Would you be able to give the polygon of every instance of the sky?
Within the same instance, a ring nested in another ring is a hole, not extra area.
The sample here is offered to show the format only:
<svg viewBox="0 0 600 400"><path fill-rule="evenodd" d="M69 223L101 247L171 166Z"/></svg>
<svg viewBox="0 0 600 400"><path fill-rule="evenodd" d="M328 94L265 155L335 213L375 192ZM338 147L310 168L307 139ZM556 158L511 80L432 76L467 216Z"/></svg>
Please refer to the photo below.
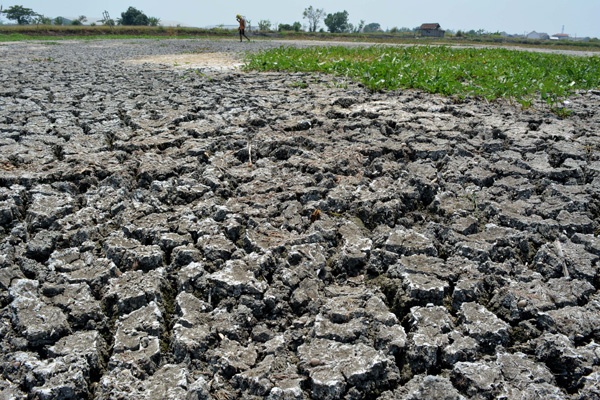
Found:
<svg viewBox="0 0 600 400"><path fill-rule="evenodd" d="M443 29L468 31L482 29L487 32L506 32L510 34L522 34L534 31L547 33L551 35L563 32L578 37L600 37L600 0L376 0L173 0L107 0L93 1L71 0L0 0L0 4L5 8L15 5L21 5L50 18L58 16L72 19L81 15L99 20L106 9L114 20L131 5L149 16L159 18L162 24L201 27L220 25L236 25L235 14L242 14L255 26L262 20L268 20L275 26L280 23L291 24L297 21L306 26L308 21L302 18L303 11L310 6L331 13L345 11L349 12L349 21L356 26L363 20L367 23L379 23L384 30L404 27L413 28L425 23L439 23ZM2 16L4 23L9 22ZM326 28L322 22L320 27Z"/></svg>

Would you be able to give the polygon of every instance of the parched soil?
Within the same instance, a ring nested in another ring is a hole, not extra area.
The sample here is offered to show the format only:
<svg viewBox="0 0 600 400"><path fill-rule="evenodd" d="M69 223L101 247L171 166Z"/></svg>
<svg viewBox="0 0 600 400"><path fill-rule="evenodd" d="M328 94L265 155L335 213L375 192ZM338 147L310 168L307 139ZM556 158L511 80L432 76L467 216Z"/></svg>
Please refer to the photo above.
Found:
<svg viewBox="0 0 600 400"><path fill-rule="evenodd" d="M210 69L214 71L234 70L239 68L244 64L240 60L230 53L216 52L209 53L183 54L171 54L155 56L149 56L127 61L134 64L155 64L168 67L180 69Z"/></svg>
<svg viewBox="0 0 600 400"><path fill-rule="evenodd" d="M416 91L373 93L345 78L319 75L245 72L238 68L246 52L283 45L276 41L132 40L79 42L20 42L0 46L0 398L23 399L492 399L600 399L600 223L600 91L581 92L564 103L572 114L563 120L540 104L525 111L509 102L487 103L472 98L461 103Z"/></svg>

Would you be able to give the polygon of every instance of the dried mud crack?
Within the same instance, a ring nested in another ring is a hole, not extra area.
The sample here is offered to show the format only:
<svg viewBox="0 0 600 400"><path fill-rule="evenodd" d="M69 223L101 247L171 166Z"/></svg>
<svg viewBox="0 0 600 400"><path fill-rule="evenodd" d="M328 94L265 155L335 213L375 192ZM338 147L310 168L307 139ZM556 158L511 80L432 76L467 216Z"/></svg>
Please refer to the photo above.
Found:
<svg viewBox="0 0 600 400"><path fill-rule="evenodd" d="M245 52L281 45L270 41L135 40L117 41L0 44L0 397L15 399L404 399L519 398L600 399L600 239L600 93L581 93L569 99L572 116L563 120L541 107L523 111L506 103L460 102L415 91L372 93L354 83L323 75L242 72L234 68Z"/></svg>

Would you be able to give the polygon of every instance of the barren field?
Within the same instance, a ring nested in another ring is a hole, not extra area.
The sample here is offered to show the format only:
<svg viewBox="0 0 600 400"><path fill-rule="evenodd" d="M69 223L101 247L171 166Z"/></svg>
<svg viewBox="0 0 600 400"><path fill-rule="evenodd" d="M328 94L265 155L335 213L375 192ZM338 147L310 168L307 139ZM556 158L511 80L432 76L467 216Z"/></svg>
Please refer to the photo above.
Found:
<svg viewBox="0 0 600 400"><path fill-rule="evenodd" d="M526 111L508 102L460 102L415 91L375 93L337 76L241 72L243 53L283 45L277 41L132 40L124 41L19 42L0 46L0 399L381 399L600 399L600 218L600 91L581 92L566 102L572 116L562 120L540 104Z"/></svg>

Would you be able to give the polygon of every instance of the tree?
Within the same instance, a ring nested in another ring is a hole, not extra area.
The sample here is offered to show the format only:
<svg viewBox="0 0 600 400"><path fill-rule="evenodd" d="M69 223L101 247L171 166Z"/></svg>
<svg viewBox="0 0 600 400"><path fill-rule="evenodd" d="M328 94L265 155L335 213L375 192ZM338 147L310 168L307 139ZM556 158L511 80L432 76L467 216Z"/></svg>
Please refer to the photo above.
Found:
<svg viewBox="0 0 600 400"><path fill-rule="evenodd" d="M303 15L303 19L308 19L309 23L309 32L316 32L320 21L325 15L324 9L315 9L311 6L310 6L304 10Z"/></svg>
<svg viewBox="0 0 600 400"><path fill-rule="evenodd" d="M381 27L379 23L370 23L366 25L365 25L363 30L365 31L363 32L376 32L381 30Z"/></svg>
<svg viewBox="0 0 600 400"><path fill-rule="evenodd" d="M39 25L51 25L52 23L52 19L43 15L38 15L37 18L35 18L34 22Z"/></svg>
<svg viewBox="0 0 600 400"><path fill-rule="evenodd" d="M130 6L126 12L121 13L120 24L126 26L146 26L149 24L149 20L147 16L141 11L135 8Z"/></svg>
<svg viewBox="0 0 600 400"><path fill-rule="evenodd" d="M365 22L364 20L360 20L358 27L355 28L354 32L358 33L363 32L365 24Z"/></svg>
<svg viewBox="0 0 600 400"><path fill-rule="evenodd" d="M108 11L104 11L103 13L103 17L100 21L103 25L112 27L113 26L115 25L115 21L112 19L111 19L109 14Z"/></svg>
<svg viewBox="0 0 600 400"><path fill-rule="evenodd" d="M325 24L328 28L329 32L333 33L337 33L348 32L350 28L348 21L348 16L349 16L348 12L344 10L343 12L338 12L334 14L328 14L324 21Z"/></svg>
<svg viewBox="0 0 600 400"><path fill-rule="evenodd" d="M155 26L153 27L159 26L160 23L160 19L155 17L149 17L148 20L148 24L151 26Z"/></svg>
<svg viewBox="0 0 600 400"><path fill-rule="evenodd" d="M57 17L55 17L53 21L54 25L56 25L60 26L64 25L64 18L59 16Z"/></svg>
<svg viewBox="0 0 600 400"><path fill-rule="evenodd" d="M87 17L82 15L76 19L71 22L71 25L79 25L77 26L83 25L83 23L87 21Z"/></svg>
<svg viewBox="0 0 600 400"><path fill-rule="evenodd" d="M258 24L259 31L270 31L271 29L271 22L268 20L260 20L258 23Z"/></svg>
<svg viewBox="0 0 600 400"><path fill-rule="evenodd" d="M15 5L10 7L3 12L6 16L7 19L12 20L16 20L19 25L27 25L32 23L34 18L38 15L32 10L19 5Z"/></svg>

